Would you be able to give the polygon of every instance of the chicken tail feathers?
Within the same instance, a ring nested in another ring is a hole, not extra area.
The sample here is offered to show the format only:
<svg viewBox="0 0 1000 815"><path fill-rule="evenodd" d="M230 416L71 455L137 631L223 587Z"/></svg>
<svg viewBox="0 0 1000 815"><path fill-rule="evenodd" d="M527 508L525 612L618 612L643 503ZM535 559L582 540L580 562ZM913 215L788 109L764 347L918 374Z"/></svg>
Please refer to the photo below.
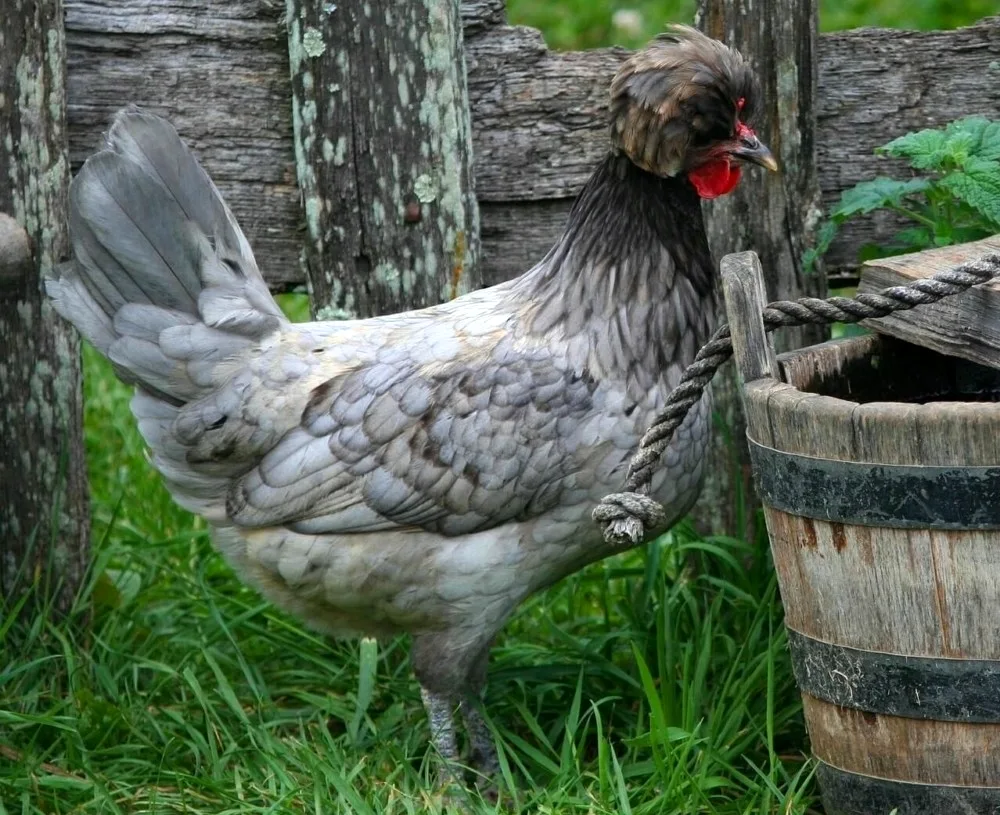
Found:
<svg viewBox="0 0 1000 815"><path fill-rule="evenodd" d="M278 329L286 321L260 274L248 242L212 181L168 121L131 107L118 113L108 134L105 148L87 160L70 187L69 218L73 258L45 285L56 309L113 362L120 377L167 401L178 405L198 397L209 385L209 368Z"/></svg>

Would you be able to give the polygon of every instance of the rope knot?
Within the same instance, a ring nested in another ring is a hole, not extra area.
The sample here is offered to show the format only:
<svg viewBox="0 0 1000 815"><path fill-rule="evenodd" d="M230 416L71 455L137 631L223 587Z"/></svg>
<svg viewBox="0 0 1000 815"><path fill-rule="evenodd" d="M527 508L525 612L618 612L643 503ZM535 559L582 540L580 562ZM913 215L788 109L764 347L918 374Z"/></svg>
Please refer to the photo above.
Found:
<svg viewBox="0 0 1000 815"><path fill-rule="evenodd" d="M644 494L637 492L624 492L607 495L593 511L592 516L594 521L602 527L606 543L615 546L636 546L643 542L647 530L659 528L665 525L667 520L665 511L661 504Z"/></svg>

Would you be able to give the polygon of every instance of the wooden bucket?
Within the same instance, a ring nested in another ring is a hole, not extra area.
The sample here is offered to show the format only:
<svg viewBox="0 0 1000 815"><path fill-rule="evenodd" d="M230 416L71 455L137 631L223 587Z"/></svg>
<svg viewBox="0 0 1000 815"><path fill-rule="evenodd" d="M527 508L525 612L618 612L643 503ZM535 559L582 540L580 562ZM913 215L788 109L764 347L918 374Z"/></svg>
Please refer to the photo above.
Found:
<svg viewBox="0 0 1000 815"><path fill-rule="evenodd" d="M724 280L738 366L742 374L748 438L757 490L762 500L784 607L790 648L827 815L935 815L1000 813L1000 403L1000 372L886 337L870 336L819 345L774 359L762 333L736 326L763 292L739 293L730 268Z"/></svg>

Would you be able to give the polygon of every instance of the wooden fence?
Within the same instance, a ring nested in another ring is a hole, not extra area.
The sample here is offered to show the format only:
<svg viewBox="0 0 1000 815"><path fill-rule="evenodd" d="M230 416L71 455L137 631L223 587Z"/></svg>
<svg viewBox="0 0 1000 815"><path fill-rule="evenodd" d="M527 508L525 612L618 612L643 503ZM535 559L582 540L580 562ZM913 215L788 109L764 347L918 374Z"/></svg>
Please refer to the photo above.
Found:
<svg viewBox="0 0 1000 815"><path fill-rule="evenodd" d="M296 179L284 4L260 0L158 0L154 3L124 3L119 0L66 0L70 151L74 166L96 147L113 111L132 100L168 114L198 151L244 227L271 284L283 290L305 282L300 259L303 222ZM572 200L607 147L605 112L610 78L627 52L620 48L564 53L549 51L537 30L505 25L502 0L468 0L462 6L475 162L475 189L480 208L484 282L495 283L522 272L543 256L559 235ZM823 205L833 204L846 187L889 170L889 162L875 157L872 149L904 133L975 113L996 117L1000 108L1000 16L961 30L925 33L872 29L820 35L817 55L816 160ZM884 240L897 225L893 218L880 215L847 227L830 252L828 271L851 272L861 243Z"/></svg>

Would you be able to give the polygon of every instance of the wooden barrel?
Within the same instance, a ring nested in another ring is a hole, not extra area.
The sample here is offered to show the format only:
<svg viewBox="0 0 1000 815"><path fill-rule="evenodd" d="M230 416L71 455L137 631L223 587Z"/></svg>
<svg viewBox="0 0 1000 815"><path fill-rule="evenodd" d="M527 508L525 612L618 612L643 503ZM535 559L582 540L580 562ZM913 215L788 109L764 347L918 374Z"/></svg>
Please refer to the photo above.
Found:
<svg viewBox="0 0 1000 815"><path fill-rule="evenodd" d="M757 488L763 503L785 611L791 654L828 815L948 815L952 813L1000 814L1000 403L1000 372L887 338L871 336L815 346L777 359L784 382L765 377L744 385L749 443Z"/></svg>

